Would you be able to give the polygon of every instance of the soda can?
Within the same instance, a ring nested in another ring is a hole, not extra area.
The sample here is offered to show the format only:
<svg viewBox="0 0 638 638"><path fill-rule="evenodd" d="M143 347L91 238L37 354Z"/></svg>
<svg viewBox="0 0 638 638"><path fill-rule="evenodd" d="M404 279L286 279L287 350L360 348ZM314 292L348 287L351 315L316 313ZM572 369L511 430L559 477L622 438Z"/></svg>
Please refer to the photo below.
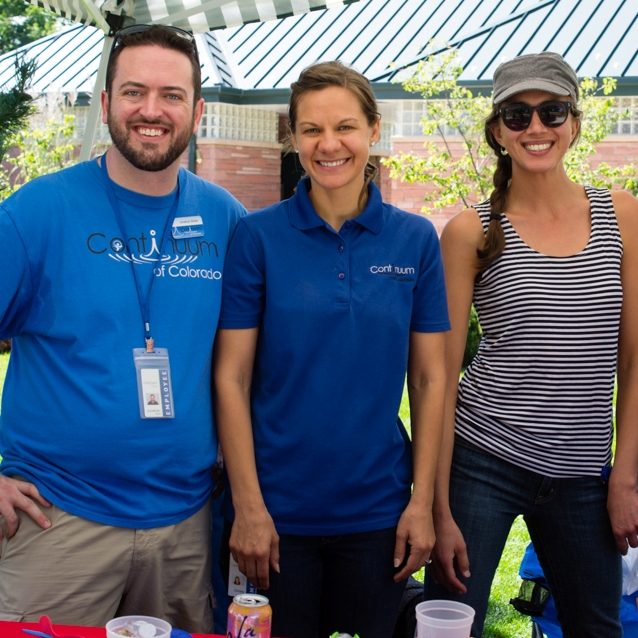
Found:
<svg viewBox="0 0 638 638"><path fill-rule="evenodd" d="M227 627L227 638L271 638L271 624L272 612L268 598L262 595L246 593L234 596L233 601L229 607Z"/></svg>

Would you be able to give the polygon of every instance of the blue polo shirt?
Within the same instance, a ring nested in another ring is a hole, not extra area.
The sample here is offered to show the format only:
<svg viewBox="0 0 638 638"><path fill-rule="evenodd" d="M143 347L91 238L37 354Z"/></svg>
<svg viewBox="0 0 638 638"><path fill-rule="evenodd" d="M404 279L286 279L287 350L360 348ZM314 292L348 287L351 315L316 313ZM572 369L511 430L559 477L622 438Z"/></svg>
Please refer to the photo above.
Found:
<svg viewBox="0 0 638 638"><path fill-rule="evenodd" d="M409 438L398 417L407 365L410 331L437 332L449 329L442 267L437 236L429 220L383 203L378 189L371 184L366 209L336 232L317 215L308 196L309 180L303 179L293 197L240 220L230 246L225 265L220 327L228 329L259 328L251 401L257 467L261 488L268 508L280 533L303 535L339 534L371 531L395 526L409 498L411 485L411 452Z"/></svg>

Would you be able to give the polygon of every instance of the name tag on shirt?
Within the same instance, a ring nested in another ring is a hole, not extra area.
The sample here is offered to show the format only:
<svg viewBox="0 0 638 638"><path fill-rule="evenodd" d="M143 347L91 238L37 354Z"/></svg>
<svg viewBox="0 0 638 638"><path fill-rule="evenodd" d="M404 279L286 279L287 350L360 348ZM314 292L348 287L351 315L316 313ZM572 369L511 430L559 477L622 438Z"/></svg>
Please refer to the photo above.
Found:
<svg viewBox="0 0 638 638"><path fill-rule="evenodd" d="M176 217L173 222L172 227L172 235L174 239L190 238L195 237L202 237L204 234L204 228L201 216L195 215L196 216L180 217Z"/></svg>

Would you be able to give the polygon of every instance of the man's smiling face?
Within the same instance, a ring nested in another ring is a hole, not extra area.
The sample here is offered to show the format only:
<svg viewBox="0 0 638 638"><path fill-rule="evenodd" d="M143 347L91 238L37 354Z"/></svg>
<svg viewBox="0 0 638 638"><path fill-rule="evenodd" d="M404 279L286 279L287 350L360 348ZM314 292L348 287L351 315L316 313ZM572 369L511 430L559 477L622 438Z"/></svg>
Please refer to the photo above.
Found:
<svg viewBox="0 0 638 638"><path fill-rule="evenodd" d="M186 148L198 125L201 114L201 103L194 105L194 95L192 67L189 58L179 51L154 45L129 46L120 53L110 93L103 95L103 120L106 119L114 145L125 159L138 169L149 171L161 171L177 161Z"/></svg>

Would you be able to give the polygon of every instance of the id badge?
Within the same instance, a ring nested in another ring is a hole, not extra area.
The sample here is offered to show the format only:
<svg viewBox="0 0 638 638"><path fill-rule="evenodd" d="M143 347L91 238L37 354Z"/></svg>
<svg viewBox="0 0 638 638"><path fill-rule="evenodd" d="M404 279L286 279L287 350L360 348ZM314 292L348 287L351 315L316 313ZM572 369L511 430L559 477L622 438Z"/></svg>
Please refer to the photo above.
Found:
<svg viewBox="0 0 638 638"><path fill-rule="evenodd" d="M228 594L231 598L239 594L256 593L257 589L246 577L239 569L238 565L231 553L230 556L229 567L228 590Z"/></svg>
<svg viewBox="0 0 638 638"><path fill-rule="evenodd" d="M170 371L170 364L167 348L156 348L150 353L144 348L134 348L133 353L136 372L139 408L141 419L147 419L174 418L174 410Z"/></svg>
<svg viewBox="0 0 638 638"><path fill-rule="evenodd" d="M172 229L172 235L174 239L181 239L197 237L204 237L204 229L202 217L197 215L187 217L176 217L173 222Z"/></svg>

